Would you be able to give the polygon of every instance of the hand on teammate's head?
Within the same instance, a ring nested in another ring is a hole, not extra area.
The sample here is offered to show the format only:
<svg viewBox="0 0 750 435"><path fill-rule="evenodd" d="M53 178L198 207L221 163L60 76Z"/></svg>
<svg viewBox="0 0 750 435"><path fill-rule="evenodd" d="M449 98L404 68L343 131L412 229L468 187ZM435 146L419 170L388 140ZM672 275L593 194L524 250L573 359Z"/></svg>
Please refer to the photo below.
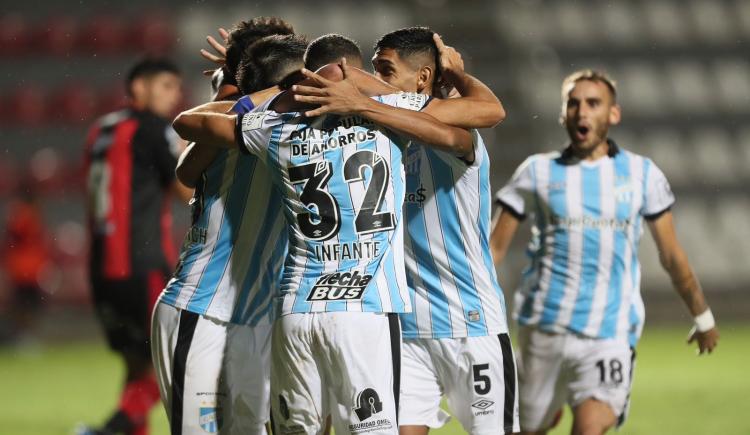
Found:
<svg viewBox="0 0 750 435"><path fill-rule="evenodd" d="M464 63L461 54L454 48L445 44L440 36L436 32L433 36L438 52L438 67L440 71L440 81L443 83L442 88L448 88L453 86L453 79L464 73Z"/></svg>

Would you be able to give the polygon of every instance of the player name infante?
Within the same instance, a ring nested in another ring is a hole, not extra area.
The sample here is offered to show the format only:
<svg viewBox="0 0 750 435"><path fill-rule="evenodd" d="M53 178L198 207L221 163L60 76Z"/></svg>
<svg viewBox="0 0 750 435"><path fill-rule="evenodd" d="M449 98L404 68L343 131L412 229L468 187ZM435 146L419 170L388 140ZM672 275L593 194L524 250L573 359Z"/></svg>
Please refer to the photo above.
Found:
<svg viewBox="0 0 750 435"><path fill-rule="evenodd" d="M380 241L361 241L359 242L335 244L321 244L314 247L316 259L321 262L353 260L367 260L375 258L379 256L381 252Z"/></svg>

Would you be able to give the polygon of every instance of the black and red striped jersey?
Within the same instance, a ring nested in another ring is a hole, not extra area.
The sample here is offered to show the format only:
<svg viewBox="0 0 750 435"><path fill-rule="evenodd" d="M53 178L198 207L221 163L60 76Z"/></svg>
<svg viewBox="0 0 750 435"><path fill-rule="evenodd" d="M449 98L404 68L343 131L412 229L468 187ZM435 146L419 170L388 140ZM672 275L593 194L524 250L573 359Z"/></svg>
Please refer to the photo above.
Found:
<svg viewBox="0 0 750 435"><path fill-rule="evenodd" d="M102 116L90 130L86 143L85 160L87 200L87 214L91 240L90 263L92 276L104 279L125 279L157 269L165 269L173 265L176 255L171 239L171 216L169 191L174 181L178 138L168 121L150 112L126 109Z"/></svg>

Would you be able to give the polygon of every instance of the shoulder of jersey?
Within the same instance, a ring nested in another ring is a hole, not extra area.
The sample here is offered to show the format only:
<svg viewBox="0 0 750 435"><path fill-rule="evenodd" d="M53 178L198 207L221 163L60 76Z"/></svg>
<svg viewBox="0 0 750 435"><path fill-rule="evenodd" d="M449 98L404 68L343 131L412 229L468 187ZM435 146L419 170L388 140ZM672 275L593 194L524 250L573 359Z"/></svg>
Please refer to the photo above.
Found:
<svg viewBox="0 0 750 435"><path fill-rule="evenodd" d="M117 111L106 114L98 118L96 122L100 127L106 127L114 125L119 123L130 117L130 113L128 109L124 109Z"/></svg>

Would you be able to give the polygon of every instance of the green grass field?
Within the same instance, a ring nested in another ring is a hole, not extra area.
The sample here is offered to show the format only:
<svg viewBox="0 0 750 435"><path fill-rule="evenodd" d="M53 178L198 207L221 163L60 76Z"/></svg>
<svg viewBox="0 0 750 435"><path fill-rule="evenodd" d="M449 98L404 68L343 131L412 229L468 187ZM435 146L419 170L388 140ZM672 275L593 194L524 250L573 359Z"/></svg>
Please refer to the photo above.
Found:
<svg viewBox="0 0 750 435"><path fill-rule="evenodd" d="M722 339L717 352L709 357L696 358L693 349L684 344L685 329L647 328L639 348L630 418L620 434L750 434L750 393L750 326L725 326L722 330ZM100 423L114 406L122 377L122 369L116 357L97 342L49 346L33 353L20 353L7 349L0 350L0 434L23 435L69 434L77 422ZM152 413L153 435L165 435L169 432L163 410L159 408ZM448 426L433 433L446 435L463 433L457 422L452 421ZM554 434L567 434L570 423L568 411L565 418Z"/></svg>

